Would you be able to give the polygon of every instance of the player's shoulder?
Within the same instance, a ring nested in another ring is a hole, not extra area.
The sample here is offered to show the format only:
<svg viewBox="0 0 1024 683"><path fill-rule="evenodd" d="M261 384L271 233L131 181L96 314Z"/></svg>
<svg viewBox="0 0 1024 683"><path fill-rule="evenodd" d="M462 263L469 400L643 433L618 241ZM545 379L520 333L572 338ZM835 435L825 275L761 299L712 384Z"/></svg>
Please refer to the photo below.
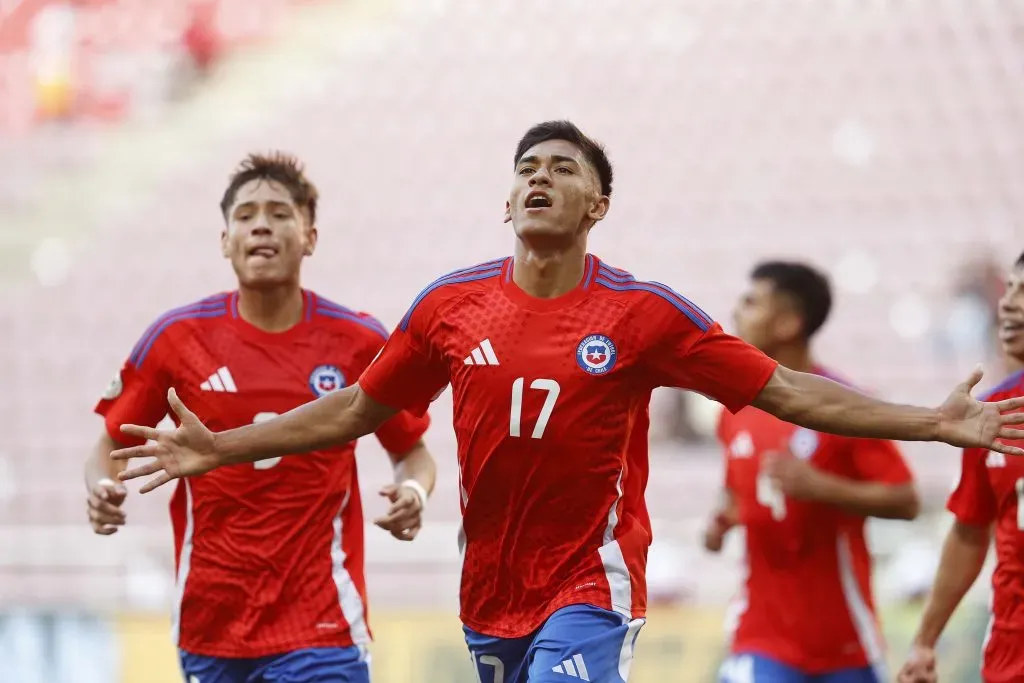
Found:
<svg viewBox="0 0 1024 683"><path fill-rule="evenodd" d="M137 367L141 366L157 344L179 334L187 334L204 325L217 324L229 318L233 307L233 292L220 292L182 306L165 311L152 322L138 340L129 358L129 363Z"/></svg>
<svg viewBox="0 0 1024 683"><path fill-rule="evenodd" d="M987 401L997 401L1024 395L1024 369L1012 374L994 387L981 394L980 400Z"/></svg>
<svg viewBox="0 0 1024 683"><path fill-rule="evenodd" d="M346 333L357 336L369 336L378 342L382 339L386 339L389 335L388 330L377 318L368 312L352 309L335 302L312 291L306 289L307 307L311 323L335 333Z"/></svg>
<svg viewBox="0 0 1024 683"><path fill-rule="evenodd" d="M684 316L702 331L707 331L714 323L713 319L695 303L668 285L652 280L641 280L628 271L611 265L595 257L596 265L594 269L593 283L603 295L626 299L634 305Z"/></svg>
<svg viewBox="0 0 1024 683"><path fill-rule="evenodd" d="M511 257L503 257L452 271L434 280L420 291L399 324L399 329L406 330L414 314L426 310L435 310L448 302L454 301L474 292L490 290L509 272Z"/></svg>

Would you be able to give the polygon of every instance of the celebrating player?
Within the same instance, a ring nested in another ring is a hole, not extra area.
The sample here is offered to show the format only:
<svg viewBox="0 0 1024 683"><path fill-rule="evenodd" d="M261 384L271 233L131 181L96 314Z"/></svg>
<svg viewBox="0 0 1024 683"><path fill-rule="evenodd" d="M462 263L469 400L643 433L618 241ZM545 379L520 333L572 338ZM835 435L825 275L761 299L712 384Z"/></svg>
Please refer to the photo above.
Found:
<svg viewBox="0 0 1024 683"><path fill-rule="evenodd" d="M735 414L724 412L718 429L726 460L725 506L715 514L704 538L707 549L718 552L728 529L735 523L746 527L746 584L732 611L739 618L731 644L732 653L720 670L720 683L889 683L884 673L884 647L875 616L871 591L871 562L864 531L864 517L914 519L920 505L910 472L893 442L833 436L794 426L749 406ZM738 335L790 370L832 376L814 362L809 342L826 321L831 307L831 291L826 277L802 263L767 262L754 267L749 288L734 311Z"/></svg>
<svg viewBox="0 0 1024 683"><path fill-rule="evenodd" d="M861 436L934 439L1024 453L997 440L1019 434L1007 425L1024 419L1000 414L1023 403L981 404L968 395L977 376L957 388L939 410L893 405L870 398L824 378L783 368L752 346L724 333L700 308L662 284L641 281L587 253L587 234L608 213L613 170L602 148L567 121L537 124L520 140L514 156L514 179L504 213L516 236L514 255L451 273L433 282L416 298L379 355L356 384L265 423L214 433L171 392L168 397L182 423L174 432L125 424L125 433L155 442L118 451L116 459L156 456L157 460L120 474L123 480L156 473L142 491L219 466L296 453L358 438L404 408L420 413L450 382L453 392L463 515L461 613L471 654L482 680L565 683L567 677L602 683L627 681L633 648L646 611L645 558L651 535L646 506L648 401L655 386L687 387L713 397L735 412L750 404L809 428Z"/></svg>
<svg viewBox="0 0 1024 683"><path fill-rule="evenodd" d="M1002 452L982 447L964 449L959 484L948 500L948 508L956 517L944 543L940 565L915 638L911 654L899 674L899 683L934 683L939 680L936 668L935 646L950 617L978 576L986 558L994 527L996 564L992 580L991 619L983 648L982 679L984 683L1016 683L1024 679L1024 606L1021 599L1024 587L1024 460L1005 457ZM1016 262L998 309L999 336L1004 353L1012 363L1021 368L989 393L989 401L1024 396L1024 256L1023 252Z"/></svg>
<svg viewBox="0 0 1024 683"><path fill-rule="evenodd" d="M364 576L363 520L352 438L326 443L306 458L268 459L183 479L171 501L177 568L177 602L172 625L185 677L191 681L231 683L328 680L349 683L368 683L366 596ZM347 309L299 286L300 266L315 249L317 193L294 158L252 155L232 177L221 204L226 225L221 238L223 252L236 272L239 290L213 296L164 314L145 332L96 408L107 424L85 469L90 521L96 533L110 535L125 523L123 486L113 481L123 464L109 460L110 450L141 441L119 428L126 422L153 426L168 412L167 391L172 385L186 397L200 419L221 430L258 423L353 384L385 342L388 333L373 317ZM396 482L380 491L391 500L390 511L376 523L400 539L412 540L421 525L421 514L435 477L434 463L421 440L429 419L401 412L375 424L376 435L393 460Z"/></svg>

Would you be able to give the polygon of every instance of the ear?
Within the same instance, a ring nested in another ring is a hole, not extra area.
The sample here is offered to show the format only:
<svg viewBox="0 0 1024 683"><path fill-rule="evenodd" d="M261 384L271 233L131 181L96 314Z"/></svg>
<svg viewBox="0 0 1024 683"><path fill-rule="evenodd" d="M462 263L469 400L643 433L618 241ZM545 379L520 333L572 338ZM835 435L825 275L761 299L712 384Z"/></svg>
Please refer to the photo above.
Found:
<svg viewBox="0 0 1024 683"><path fill-rule="evenodd" d="M604 218L607 214L610 208L610 197L602 195L593 203L588 211L588 217L596 223Z"/></svg>
<svg viewBox="0 0 1024 683"><path fill-rule="evenodd" d="M505 206L504 218L503 223L507 223L511 221L511 208L510 204L507 200Z"/></svg>
<svg viewBox="0 0 1024 683"><path fill-rule="evenodd" d="M776 338L789 342L797 340L801 337L802 333L803 322L799 314L794 311L786 311L780 313L775 319L774 324Z"/></svg>
<svg viewBox="0 0 1024 683"><path fill-rule="evenodd" d="M229 258L228 235L228 231L226 227L224 230L222 230L220 239L221 243L222 254L224 258Z"/></svg>
<svg viewBox="0 0 1024 683"><path fill-rule="evenodd" d="M315 250L318 240L318 229L314 226L307 231L307 237L304 252L304 256L312 256Z"/></svg>

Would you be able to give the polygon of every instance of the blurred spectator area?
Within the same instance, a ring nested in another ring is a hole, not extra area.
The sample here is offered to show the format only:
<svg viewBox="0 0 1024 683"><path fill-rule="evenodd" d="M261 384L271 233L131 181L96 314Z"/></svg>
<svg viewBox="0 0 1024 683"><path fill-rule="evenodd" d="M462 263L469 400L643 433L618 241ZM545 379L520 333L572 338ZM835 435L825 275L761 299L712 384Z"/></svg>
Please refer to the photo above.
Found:
<svg viewBox="0 0 1024 683"><path fill-rule="evenodd" d="M92 539L85 524L80 465L100 427L89 409L139 335L160 312L233 285L230 270L218 253L218 202L227 174L245 151L284 148L304 158L323 195L318 252L307 267L306 282L329 297L395 324L421 287L439 274L508 253L511 235L501 219L516 138L537 120L568 116L607 144L617 173L613 210L592 234L592 250L614 265L672 285L725 323L752 264L765 257L806 258L832 273L837 295L835 313L819 339L819 359L867 389L897 400L936 404L985 352L955 328L989 324L985 315L957 313L965 296L975 309L991 305L992 292L957 280L977 257L1004 269L1024 247L1024 5L1014 2L822 2L542 0L399 0L387 31L362 41L338 38L342 25L325 23L318 38L336 47L324 63L251 84L270 93L262 107L219 103L214 113L231 121L231 133L194 142L197 128L213 129L212 119L197 122L158 158L145 147L121 151L119 183L161 163L168 170L149 186L89 186L104 199L100 212L68 210L65 221L31 224L32 254L15 296L0 288L0 366L6 390L0 395L0 520L0 598L36 602L106 599L120 605L163 605L150 577L169 575L170 539L162 493L129 498L129 529L114 539ZM25 0L3 15L0 38L3 65L0 145L57 134L39 110L64 112L71 122L129 119L149 86L146 75L176 54L195 14L176 0L76 3L51 20L42 60L32 48L33 21L44 2ZM699 527L720 483L720 461L714 446L680 446L669 438L715 424L703 403L688 407L697 424L672 427L678 400L658 394L650 501L656 524L656 576L679 579L657 590L668 599L720 600L737 579L695 551ZM453 600L458 563L455 541L458 513L450 396L437 402L429 440L439 459L439 487L421 540L403 547L368 529L371 593L384 605ZM198 54L207 56L273 35L277 17L294 9L286 0L220 0L211 31L191 31ZM911 444L909 451L934 509L955 481L958 459L952 449ZM379 448L370 439L360 446L360 472L372 518L378 485L391 477Z"/></svg>

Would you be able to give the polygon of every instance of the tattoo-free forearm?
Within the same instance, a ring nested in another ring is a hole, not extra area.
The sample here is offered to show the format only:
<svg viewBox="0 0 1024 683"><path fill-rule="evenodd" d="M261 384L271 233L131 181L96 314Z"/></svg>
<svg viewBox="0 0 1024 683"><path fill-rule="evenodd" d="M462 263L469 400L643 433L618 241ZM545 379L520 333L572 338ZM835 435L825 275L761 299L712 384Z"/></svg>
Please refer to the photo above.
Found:
<svg viewBox="0 0 1024 683"><path fill-rule="evenodd" d="M940 423L938 410L891 403L873 398L828 379L813 374L797 372L780 366L755 400L752 405L783 420L809 429L845 436L906 441L925 441L937 439Z"/></svg>
<svg viewBox="0 0 1024 683"><path fill-rule="evenodd" d="M937 572L932 590L928 598L918 631L914 639L915 644L933 648L953 613L978 576L984 564L989 545L990 533L989 527L977 527L955 522L944 543L939 569Z"/></svg>
<svg viewBox="0 0 1024 683"><path fill-rule="evenodd" d="M356 384L332 393L269 420L215 434L215 450L222 464L234 464L315 451L350 442L374 430L396 411L373 401Z"/></svg>
<svg viewBox="0 0 1024 683"><path fill-rule="evenodd" d="M833 505L858 516L888 519L899 519L910 520L915 518L919 511L920 502L915 487L911 484L888 484L877 482L856 481L825 472L819 472L820 489L816 499L821 502Z"/></svg>
<svg viewBox="0 0 1024 683"><path fill-rule="evenodd" d="M125 467L126 463L122 461L116 461L110 458L110 454L113 450L123 447L110 437L105 427L85 464L84 472L86 488L92 490L100 480L105 479L117 480L117 476Z"/></svg>
<svg viewBox="0 0 1024 683"><path fill-rule="evenodd" d="M390 454L394 467L394 480L397 485L412 478L422 485L428 494L433 492L436 480L436 464L423 441L419 441L414 447L404 454Z"/></svg>

